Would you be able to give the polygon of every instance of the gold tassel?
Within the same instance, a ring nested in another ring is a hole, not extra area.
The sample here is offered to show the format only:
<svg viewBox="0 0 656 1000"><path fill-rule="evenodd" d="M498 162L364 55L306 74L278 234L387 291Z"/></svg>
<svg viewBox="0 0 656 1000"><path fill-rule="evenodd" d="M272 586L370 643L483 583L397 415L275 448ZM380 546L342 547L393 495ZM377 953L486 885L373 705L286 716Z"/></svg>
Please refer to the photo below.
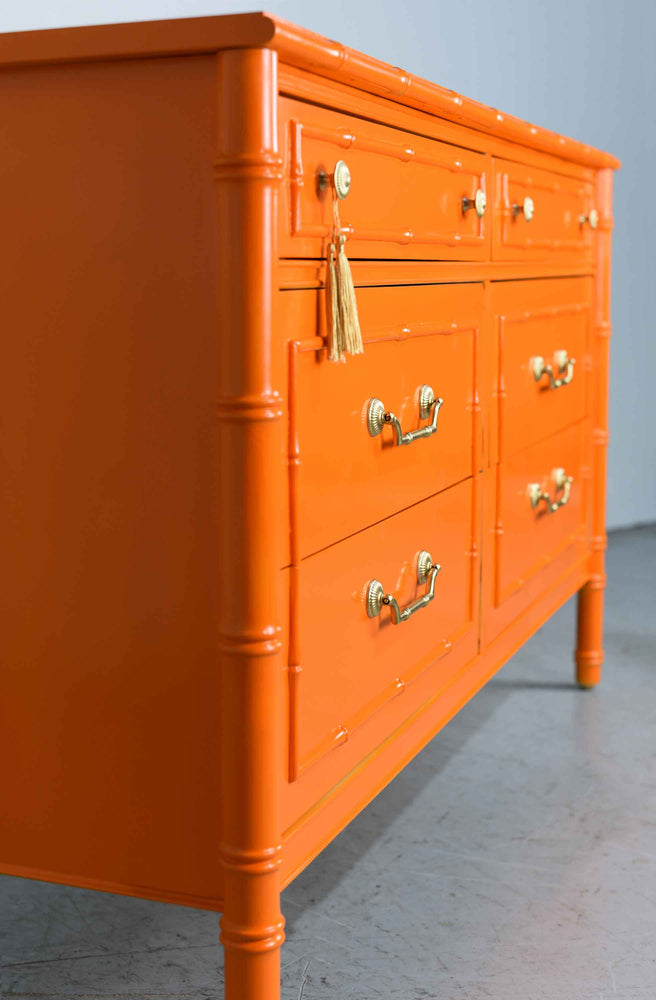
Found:
<svg viewBox="0 0 656 1000"><path fill-rule="evenodd" d="M346 237L341 234L341 226L336 198L333 194L333 207L334 223L333 240L329 246L326 290L329 345L329 361L344 361L344 353L363 354L363 346L351 269L344 248Z"/></svg>
<svg viewBox="0 0 656 1000"><path fill-rule="evenodd" d="M329 244L326 289L327 325L329 340L329 361L343 361L344 343L341 313L339 303L335 257L336 250L335 243Z"/></svg>
<svg viewBox="0 0 656 1000"><path fill-rule="evenodd" d="M344 245L346 241L345 236L339 235L339 251L337 257L337 296L345 351L351 354L363 354L363 346L360 328L354 287L350 265L345 252Z"/></svg>

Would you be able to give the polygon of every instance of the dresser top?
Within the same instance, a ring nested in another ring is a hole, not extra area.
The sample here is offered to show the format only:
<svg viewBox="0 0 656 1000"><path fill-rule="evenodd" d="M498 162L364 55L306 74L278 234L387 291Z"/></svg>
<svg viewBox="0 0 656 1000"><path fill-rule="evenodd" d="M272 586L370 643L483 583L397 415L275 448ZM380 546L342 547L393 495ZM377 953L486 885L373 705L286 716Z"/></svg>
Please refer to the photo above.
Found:
<svg viewBox="0 0 656 1000"><path fill-rule="evenodd" d="M587 166L618 168L621 163L610 154L496 110L272 15L264 12L29 31L0 34L0 67L207 53L229 48L264 46L276 49L283 63L357 88L361 90L504 139Z"/></svg>

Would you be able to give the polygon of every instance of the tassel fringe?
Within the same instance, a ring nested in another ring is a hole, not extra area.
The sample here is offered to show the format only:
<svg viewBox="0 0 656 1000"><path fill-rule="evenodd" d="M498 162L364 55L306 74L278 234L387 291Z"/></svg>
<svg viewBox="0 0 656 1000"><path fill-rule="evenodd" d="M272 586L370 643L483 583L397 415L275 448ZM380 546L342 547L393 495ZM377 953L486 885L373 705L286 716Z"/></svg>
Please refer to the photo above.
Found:
<svg viewBox="0 0 656 1000"><path fill-rule="evenodd" d="M337 297L341 320L341 326L344 343L344 351L351 354L363 354L363 346L354 287L350 265L344 249L346 238L340 235L339 240L339 251L337 257Z"/></svg>
<svg viewBox="0 0 656 1000"><path fill-rule="evenodd" d="M350 265L345 252L346 237L342 234L336 197L333 193L334 230L328 253L326 293L329 342L329 361L345 361L344 354L363 354L363 346L354 287Z"/></svg>
<svg viewBox="0 0 656 1000"><path fill-rule="evenodd" d="M329 361L342 361L344 352L344 341L338 294L335 256L336 252L335 244L331 243L329 247L326 290L327 314L327 323L329 335Z"/></svg>

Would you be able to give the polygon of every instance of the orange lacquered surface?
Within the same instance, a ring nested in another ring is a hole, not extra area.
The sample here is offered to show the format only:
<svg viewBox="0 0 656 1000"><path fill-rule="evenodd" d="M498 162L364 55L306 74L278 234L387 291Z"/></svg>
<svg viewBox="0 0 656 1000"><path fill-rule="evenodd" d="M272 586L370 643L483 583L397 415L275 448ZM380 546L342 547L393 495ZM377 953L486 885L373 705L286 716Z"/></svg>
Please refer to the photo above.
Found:
<svg viewBox="0 0 656 1000"><path fill-rule="evenodd" d="M283 294L281 318L284 329L299 336L290 346L290 435L295 445L297 463L297 527L301 556L305 556L471 475L480 463L479 405L475 380L475 359L483 322L483 285L470 285L364 288L358 290L358 305L366 352L342 365L331 363L313 335L323 332L323 297L310 290ZM413 431L431 422L420 417L418 398L421 385L428 383L443 401L434 435L398 447L390 425L374 438L367 427L368 403L375 396L399 418L403 431Z"/></svg>
<svg viewBox="0 0 656 1000"><path fill-rule="evenodd" d="M470 479L302 562L301 566L299 612L302 663L296 684L297 750L299 771L336 746L386 702L402 695L404 689L433 661L444 655L470 630L475 629L474 584L471 572L472 546L472 483ZM434 562L441 564L434 600L406 622L393 626L387 607L377 618L367 618L365 603L366 584L374 578L395 595L402 608L415 602L427 589L416 581L416 556L423 549L430 551ZM458 658L450 656L444 669L452 669Z"/></svg>
<svg viewBox="0 0 656 1000"><path fill-rule="evenodd" d="M514 454L496 467L486 488L484 506L485 533L483 559L484 572L482 632L485 644L507 627L563 573L576 564L589 549L589 513L590 491L589 440L587 421L582 421L551 437ZM555 488L553 471L562 467L573 479L568 503L549 514L543 501L536 509L531 508L528 486L535 482L555 500L563 495Z"/></svg>
<svg viewBox="0 0 656 1000"><path fill-rule="evenodd" d="M498 353L498 371L497 388L499 433L498 455L503 460L533 442L537 442L581 420L588 410L591 361L591 319L592 283L589 278L540 281L500 282L492 285L491 300ZM553 367L556 376L562 375L553 356L563 349L574 362L572 382L553 389L546 373L536 382L532 361L539 355Z"/></svg>
<svg viewBox="0 0 656 1000"><path fill-rule="evenodd" d="M580 591L576 673L581 684L597 683L602 661L612 167L614 157L496 111L266 14L0 35L3 253L0 281L4 336L0 446L2 585L0 641L0 871L222 910L226 1000L279 1000L280 886L293 878L566 599ZM353 186L339 208L365 337L365 353L334 366L326 361L323 299L332 202L316 181L345 159ZM375 394L409 428L417 428L416 391L425 382L444 400L436 435L399 448L365 430L366 403ZM400 625L364 614L365 585L375 576L406 607L425 590L414 577L420 548L441 564L434 600ZM577 358L573 384L551 392L535 385L529 360L564 349ZM568 504L551 514L530 509L528 483L549 487L558 466L574 477ZM483 219L461 204L481 187L488 196ZM511 210L529 195L535 204L531 222ZM598 230L580 221L597 210Z"/></svg>
<svg viewBox="0 0 656 1000"><path fill-rule="evenodd" d="M212 176L204 167L214 156L215 60L202 57L84 65L72 74L66 66L13 69L0 88L0 113L9 142L3 146L0 203L3 231L0 289L3 320L0 527L2 589L0 641L0 857L3 867L144 894L213 903L222 893L215 848L220 832L219 798L207 795L219 768L220 683L216 668L216 635L220 592L216 569L218 503L215 416L218 362L215 324L217 255Z"/></svg>
<svg viewBox="0 0 656 1000"><path fill-rule="evenodd" d="M594 241L594 232L589 225L580 221L581 214L586 216L595 204L592 184L558 173L545 171L524 164L494 159L493 164L495 194L494 207L495 216L492 251L494 260L529 259L543 259L555 255L565 258L580 255L591 258ZM512 206L523 207L526 196L533 200L534 215L528 222L523 212L515 213Z"/></svg>
<svg viewBox="0 0 656 1000"><path fill-rule="evenodd" d="M279 755L283 748L283 644L282 637L283 591L280 571L283 519L285 426L283 401L285 370L283 353L271 350L276 292L274 225L282 163L276 138L276 53L267 48L223 51L217 59L218 127L215 173L220 266L217 338L219 342L218 396L215 402L220 470L217 570L221 583L216 665L220 673L222 693L220 790L222 820L221 839L215 846L223 873L223 910L220 939L225 953L225 993L228 1000L256 1000L279 992L280 948L284 939L284 920L280 905L281 824Z"/></svg>
<svg viewBox="0 0 656 1000"><path fill-rule="evenodd" d="M581 527L584 522L582 467L584 424L577 424L566 431L514 455L499 467L499 498L497 510L497 522L500 527L497 544L495 602L499 604L510 594L524 585L528 579L549 564L558 552L574 542L581 532ZM555 499L560 495L554 486L552 471L561 466L573 480L568 503L553 513L547 513L544 501L534 510L529 502L527 488L529 483L537 483Z"/></svg>
<svg viewBox="0 0 656 1000"><path fill-rule="evenodd" d="M351 173L351 187L347 198L339 205L342 230L348 238L349 257L481 260L489 253L489 212L479 220L474 210L463 213L462 198L474 198L477 188L487 189L490 160L481 154L334 111L284 98L280 100L280 144L286 155L280 219L280 254L285 257L324 257L333 226L331 187L320 190L318 184L321 173L332 175L336 161L346 160Z"/></svg>

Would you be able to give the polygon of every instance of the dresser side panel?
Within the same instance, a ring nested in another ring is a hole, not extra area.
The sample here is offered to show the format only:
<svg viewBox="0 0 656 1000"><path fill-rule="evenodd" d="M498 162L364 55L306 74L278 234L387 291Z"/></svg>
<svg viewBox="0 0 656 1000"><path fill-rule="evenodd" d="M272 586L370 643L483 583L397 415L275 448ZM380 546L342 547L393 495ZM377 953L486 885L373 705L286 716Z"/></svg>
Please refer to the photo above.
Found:
<svg viewBox="0 0 656 1000"><path fill-rule="evenodd" d="M218 473L215 410L218 377L216 196L212 168L216 153L216 58L208 56L4 69L0 93L2 255L0 285L3 335L1 457L2 626L0 630L0 753L3 809L0 827L0 869L6 872L217 908L222 892L217 846L220 836L218 618Z"/></svg>

